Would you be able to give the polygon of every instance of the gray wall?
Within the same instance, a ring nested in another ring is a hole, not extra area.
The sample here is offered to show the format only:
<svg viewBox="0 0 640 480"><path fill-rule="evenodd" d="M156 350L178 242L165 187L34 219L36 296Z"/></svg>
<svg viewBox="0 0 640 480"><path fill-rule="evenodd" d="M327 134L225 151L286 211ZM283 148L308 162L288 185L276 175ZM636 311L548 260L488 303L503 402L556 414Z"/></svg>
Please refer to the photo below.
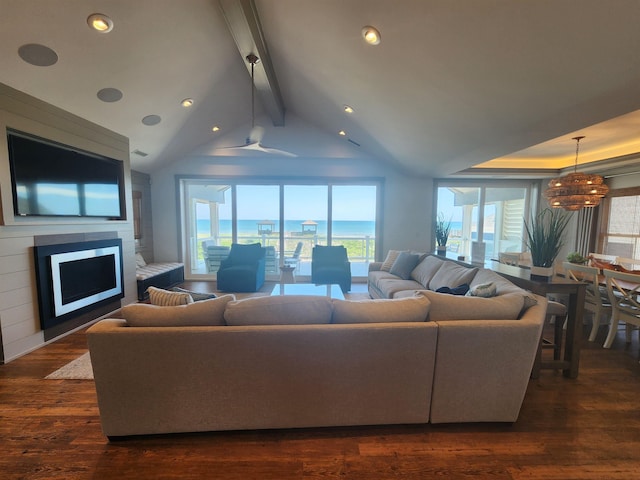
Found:
<svg viewBox="0 0 640 480"><path fill-rule="evenodd" d="M39 323L33 254L34 237L42 235L106 232L115 232L123 240L125 272L125 304L136 300L134 246L132 220L108 221L99 219L51 218L23 218L14 216L8 154L5 131L8 127L79 148L121 160L125 163L125 181L127 204L127 218L131 220L131 189L129 167L129 148L128 139L13 89L0 84L0 197L1 201L0 236L0 327L2 342L3 361L7 362L45 344L44 335Z"/></svg>

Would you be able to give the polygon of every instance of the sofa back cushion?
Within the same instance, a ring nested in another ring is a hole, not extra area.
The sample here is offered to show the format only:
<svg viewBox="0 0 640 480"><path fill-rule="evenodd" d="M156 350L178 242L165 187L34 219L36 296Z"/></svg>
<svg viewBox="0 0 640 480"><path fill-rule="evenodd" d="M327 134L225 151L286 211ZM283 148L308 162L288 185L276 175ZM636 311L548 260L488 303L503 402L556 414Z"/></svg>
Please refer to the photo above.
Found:
<svg viewBox="0 0 640 480"><path fill-rule="evenodd" d="M224 312L228 303L235 300L235 295L224 295L217 298L176 306L162 306L137 303L124 306L121 310L121 314L129 326L136 327L204 326L225 325Z"/></svg>
<svg viewBox="0 0 640 480"><path fill-rule="evenodd" d="M379 299L355 301L333 299L333 314L332 323L339 324L364 323L416 322L424 322L428 319L430 302L426 297L418 293L409 297L394 299Z"/></svg>
<svg viewBox="0 0 640 480"><path fill-rule="evenodd" d="M327 324L331 322L332 310L331 298L324 296L296 295L256 297L237 301L229 302L224 313L224 317L227 325L237 326L260 325L291 325L314 324Z"/></svg>
<svg viewBox="0 0 640 480"><path fill-rule="evenodd" d="M471 268L460 265L450 261L443 261L443 265L438 269L430 280L428 286L429 289L434 291L440 288L445 287L453 288L465 284L470 284L474 278L479 268Z"/></svg>
<svg viewBox="0 0 640 480"><path fill-rule="evenodd" d="M259 260L265 256L265 250L262 248L260 243L244 244L233 243L229 254L227 258L229 264L234 265L254 265Z"/></svg>
<svg viewBox="0 0 640 480"><path fill-rule="evenodd" d="M411 278L420 283L424 288L428 288L429 282L436 272L441 268L445 261L433 255L429 255L418 264L411 273Z"/></svg>
<svg viewBox="0 0 640 480"><path fill-rule="evenodd" d="M524 302L524 296L518 293L511 293L489 298L466 296L456 296L426 290L422 292L430 301L429 321L458 320L514 320L518 319L523 308Z"/></svg>

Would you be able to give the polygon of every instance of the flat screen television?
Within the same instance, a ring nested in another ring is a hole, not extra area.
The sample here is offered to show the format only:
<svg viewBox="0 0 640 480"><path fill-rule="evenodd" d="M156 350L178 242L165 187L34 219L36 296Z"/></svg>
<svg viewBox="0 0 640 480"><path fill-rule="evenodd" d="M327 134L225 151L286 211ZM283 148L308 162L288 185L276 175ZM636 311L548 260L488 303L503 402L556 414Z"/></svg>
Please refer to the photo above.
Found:
<svg viewBox="0 0 640 480"><path fill-rule="evenodd" d="M124 167L122 161L84 151L20 132L8 129L7 133L14 208L14 213L19 216L103 217L111 219L124 219Z"/></svg>

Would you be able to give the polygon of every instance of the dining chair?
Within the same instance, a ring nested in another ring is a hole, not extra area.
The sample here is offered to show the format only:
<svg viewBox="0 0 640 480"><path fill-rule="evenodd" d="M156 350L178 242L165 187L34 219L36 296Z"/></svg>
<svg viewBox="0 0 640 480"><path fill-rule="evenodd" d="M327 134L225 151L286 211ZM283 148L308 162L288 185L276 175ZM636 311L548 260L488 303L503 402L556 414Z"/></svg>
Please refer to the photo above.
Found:
<svg viewBox="0 0 640 480"><path fill-rule="evenodd" d="M633 326L640 327L640 275L610 270L604 270L603 272L606 279L607 290L612 309L611 324L609 333L604 344L604 348L610 348L616 336L619 322L621 321L625 322L626 336L626 342L630 343Z"/></svg>
<svg viewBox="0 0 640 480"><path fill-rule="evenodd" d="M600 323L600 319L605 312L611 315L611 305L606 288L600 284L600 268L576 264L568 262L563 262L563 267L566 277L575 281L579 281L587 283L587 287L585 293L585 310L590 311L593 315L593 321L591 331L589 337L589 341L595 341Z"/></svg>

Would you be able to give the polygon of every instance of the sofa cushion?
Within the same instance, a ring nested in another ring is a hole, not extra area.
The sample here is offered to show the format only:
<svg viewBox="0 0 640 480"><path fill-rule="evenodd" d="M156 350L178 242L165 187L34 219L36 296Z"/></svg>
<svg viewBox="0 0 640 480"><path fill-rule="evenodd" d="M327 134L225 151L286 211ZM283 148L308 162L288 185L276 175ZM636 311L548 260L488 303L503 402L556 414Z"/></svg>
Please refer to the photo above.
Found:
<svg viewBox="0 0 640 480"><path fill-rule="evenodd" d="M231 302L227 306L224 315L227 325L237 326L260 325L291 325L314 324L327 324L331 322L332 310L331 298L324 296L296 295L273 296L257 297Z"/></svg>
<svg viewBox="0 0 640 480"><path fill-rule="evenodd" d="M409 291L422 290L424 287L419 283L413 280L403 280L396 277L391 278L381 278L377 283L377 288L388 298L393 298L395 293L401 291Z"/></svg>
<svg viewBox="0 0 640 480"><path fill-rule="evenodd" d="M524 302L524 296L518 293L511 293L490 298L466 296L455 296L426 290L422 292L431 302L429 320L433 321L454 320L513 320L518 319L523 308Z"/></svg>
<svg viewBox="0 0 640 480"><path fill-rule="evenodd" d="M436 272L441 268L445 261L432 255L429 255L417 265L411 273L411 278L421 284L423 288L428 288L429 282Z"/></svg>
<svg viewBox="0 0 640 480"><path fill-rule="evenodd" d="M402 251L398 250L389 250L385 259L380 267L380 270L384 271L389 272L395 261L399 255Z"/></svg>
<svg viewBox="0 0 640 480"><path fill-rule="evenodd" d="M333 312L332 323L339 324L364 323L416 322L425 322L428 316L430 302L426 297L418 293L410 297L395 299L375 299L354 301L335 299L333 301Z"/></svg>
<svg viewBox="0 0 640 480"><path fill-rule="evenodd" d="M188 292L178 292L170 291L151 286L146 290L149 295L149 300L152 305L165 306L185 305L195 302Z"/></svg>
<svg viewBox="0 0 640 480"><path fill-rule="evenodd" d="M185 305L173 306L162 306L137 303L124 306L121 310L122 317L126 320L128 325L132 327L153 327L225 325L224 318L225 307L231 301L235 300L235 295L224 295L214 299L205 300Z"/></svg>
<svg viewBox="0 0 640 480"><path fill-rule="evenodd" d="M405 280L409 279L413 270L416 266L419 259L419 255L406 252L401 252L397 257L392 266L389 272L390 273L399 277Z"/></svg>
<svg viewBox="0 0 640 480"><path fill-rule="evenodd" d="M429 282L428 288L431 290L436 290L442 287L448 287L452 288L464 284L470 284L477 272L479 268L470 268L448 261L444 261L444 264L435 273Z"/></svg>

